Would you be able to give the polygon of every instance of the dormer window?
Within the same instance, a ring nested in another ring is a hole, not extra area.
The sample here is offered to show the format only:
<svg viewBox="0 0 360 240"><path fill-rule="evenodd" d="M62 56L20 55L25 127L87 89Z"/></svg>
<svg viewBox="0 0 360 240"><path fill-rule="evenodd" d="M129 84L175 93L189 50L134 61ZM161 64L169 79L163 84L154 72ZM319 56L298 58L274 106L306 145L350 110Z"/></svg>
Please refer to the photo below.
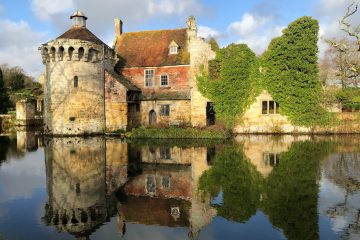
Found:
<svg viewBox="0 0 360 240"><path fill-rule="evenodd" d="M179 47L175 41L172 41L169 46L169 53L170 55L174 54L178 54L178 49Z"/></svg>
<svg viewBox="0 0 360 240"><path fill-rule="evenodd" d="M178 52L178 47L171 47L170 49L170 53L168 54L177 54Z"/></svg>

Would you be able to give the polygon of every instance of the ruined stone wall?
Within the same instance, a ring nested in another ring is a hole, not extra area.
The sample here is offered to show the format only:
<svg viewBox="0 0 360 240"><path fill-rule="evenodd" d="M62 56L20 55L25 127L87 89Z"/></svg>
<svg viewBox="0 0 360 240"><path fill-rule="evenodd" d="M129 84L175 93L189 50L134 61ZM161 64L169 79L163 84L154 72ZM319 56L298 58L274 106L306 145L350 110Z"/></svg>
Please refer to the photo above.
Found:
<svg viewBox="0 0 360 240"><path fill-rule="evenodd" d="M105 128L104 99L104 70L105 66L110 65L116 60L111 51L104 51L105 47L93 43L79 40L65 39L58 39L43 45L41 49L44 63L46 67L46 79L44 89L44 98L45 110L44 114L45 124L45 133L57 135L72 135L103 132ZM74 78L78 77L78 87L74 87Z"/></svg>
<svg viewBox="0 0 360 240"><path fill-rule="evenodd" d="M128 123L128 106L126 97L127 89L115 79L109 73L105 71L105 111L106 131L114 131L120 129L127 129ZM113 84L113 86L110 85Z"/></svg>
<svg viewBox="0 0 360 240"><path fill-rule="evenodd" d="M25 126L29 125L33 125L37 124L36 117L37 112L36 105L36 100L30 99L24 99L26 100L21 100L17 102L16 103L16 115L17 125Z"/></svg>
<svg viewBox="0 0 360 240"><path fill-rule="evenodd" d="M310 129L302 127L292 125L286 116L279 114L262 114L262 101L270 101L274 99L271 96L265 89L247 109L244 114L243 119L242 117L243 122L235 127L234 130L235 133L286 133L309 132Z"/></svg>
<svg viewBox="0 0 360 240"><path fill-rule="evenodd" d="M141 125L149 125L149 112L153 109L156 113L157 120L156 123L159 124L163 124L167 125L173 123L173 124L182 123L189 123L191 120L191 107L190 100L159 100L157 101L141 101L140 112L140 117ZM161 116L160 113L161 105L166 105L170 105L170 112L169 116Z"/></svg>
<svg viewBox="0 0 360 240"><path fill-rule="evenodd" d="M208 61L214 59L216 55L211 49L211 45L207 43L201 38L197 37L195 30L188 30L189 39L189 43L190 61L191 69L190 83L191 87L191 122L193 126L198 126L202 127L206 126L206 105L209 100L204 97L198 90L196 77L200 72L200 67L203 66L208 70Z"/></svg>

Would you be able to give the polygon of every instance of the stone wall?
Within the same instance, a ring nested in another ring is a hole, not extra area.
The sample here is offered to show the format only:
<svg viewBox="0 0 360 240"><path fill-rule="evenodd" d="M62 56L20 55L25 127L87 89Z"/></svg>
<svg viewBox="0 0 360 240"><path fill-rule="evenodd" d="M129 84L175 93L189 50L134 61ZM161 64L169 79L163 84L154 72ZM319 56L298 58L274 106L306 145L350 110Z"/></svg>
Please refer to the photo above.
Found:
<svg viewBox="0 0 360 240"><path fill-rule="evenodd" d="M291 124L287 117L277 113L275 114L262 114L262 101L272 101L273 99L269 93L265 89L247 109L244 114L242 118L242 123L234 127L234 133L288 133L305 132L309 132L310 129L303 127L295 126Z"/></svg>
<svg viewBox="0 0 360 240"><path fill-rule="evenodd" d="M127 129L128 123L128 109L127 98L126 93L127 95L127 89L115 79L109 73L105 71L105 111L106 131L114 131L120 129ZM113 86L110 85L113 84Z"/></svg>
<svg viewBox="0 0 360 240"><path fill-rule="evenodd" d="M37 121L35 120L36 114L36 100L31 99L27 99L25 100L21 100L17 102L16 103L16 116L17 124L21 126L32 125Z"/></svg>
<svg viewBox="0 0 360 240"><path fill-rule="evenodd" d="M191 122L193 126L197 126L202 127L206 126L206 105L209 100L204 97L199 91L197 87L197 82L196 77L200 72L201 65L208 69L208 61L214 59L216 55L211 49L211 45L207 43L201 38L197 37L196 30L188 29L189 41L190 62L191 68L190 78L191 92Z"/></svg>
<svg viewBox="0 0 360 240"><path fill-rule="evenodd" d="M155 110L157 120L156 123L161 124L169 125L167 124L189 123L191 120L191 105L190 100L159 100L157 101L141 101L140 112L140 121L141 125L149 125L149 113L151 110ZM170 105L170 112L169 116L161 116L160 113L161 105Z"/></svg>

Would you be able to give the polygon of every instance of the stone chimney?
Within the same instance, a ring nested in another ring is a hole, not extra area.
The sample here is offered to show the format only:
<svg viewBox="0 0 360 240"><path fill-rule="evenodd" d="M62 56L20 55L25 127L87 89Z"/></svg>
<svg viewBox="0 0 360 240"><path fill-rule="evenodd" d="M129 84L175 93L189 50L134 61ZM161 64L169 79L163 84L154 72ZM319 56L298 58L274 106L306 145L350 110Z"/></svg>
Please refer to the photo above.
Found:
<svg viewBox="0 0 360 240"><path fill-rule="evenodd" d="M120 19L116 19L114 20L115 32L115 37L121 36L121 35L123 32L123 23Z"/></svg>

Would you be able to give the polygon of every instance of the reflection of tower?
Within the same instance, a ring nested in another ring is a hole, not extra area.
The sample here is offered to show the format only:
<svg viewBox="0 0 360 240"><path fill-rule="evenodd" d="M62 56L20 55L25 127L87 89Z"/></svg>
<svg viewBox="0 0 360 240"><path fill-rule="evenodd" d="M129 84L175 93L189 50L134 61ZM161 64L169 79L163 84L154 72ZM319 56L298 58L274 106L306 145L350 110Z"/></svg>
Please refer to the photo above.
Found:
<svg viewBox="0 0 360 240"><path fill-rule="evenodd" d="M71 233L78 238L87 239L98 227L109 219L116 211L116 206L114 194L115 188L113 184L109 190L106 182L115 182L117 180L107 179L106 168L110 171L116 172L116 166L111 161L107 166L106 155L106 147L105 140L101 138L82 139L80 138L56 138L44 140L46 144L45 153L48 199L45 208L45 215L43 219L46 224L55 227L58 231ZM118 179L122 176L110 176Z"/></svg>

